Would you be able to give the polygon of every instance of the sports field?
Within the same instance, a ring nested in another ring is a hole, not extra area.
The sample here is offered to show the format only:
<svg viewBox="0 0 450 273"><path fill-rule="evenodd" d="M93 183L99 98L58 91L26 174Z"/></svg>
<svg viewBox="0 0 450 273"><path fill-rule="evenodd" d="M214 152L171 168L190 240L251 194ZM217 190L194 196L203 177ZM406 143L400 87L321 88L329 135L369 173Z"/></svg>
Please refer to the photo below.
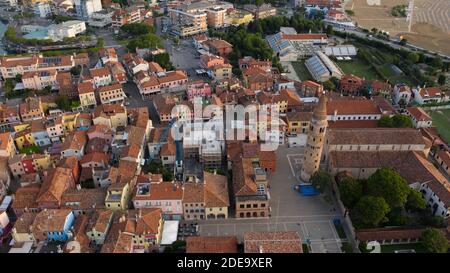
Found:
<svg viewBox="0 0 450 273"><path fill-rule="evenodd" d="M446 109L444 110L437 110L432 112L431 114L433 121L433 125L436 126L441 136L449 143L450 143L450 109Z"/></svg>
<svg viewBox="0 0 450 273"><path fill-rule="evenodd" d="M361 58L356 57L350 61L337 61L336 63L341 69L345 74L352 74L364 79L369 80L379 80L380 78L377 74L375 70L363 60L359 59Z"/></svg>

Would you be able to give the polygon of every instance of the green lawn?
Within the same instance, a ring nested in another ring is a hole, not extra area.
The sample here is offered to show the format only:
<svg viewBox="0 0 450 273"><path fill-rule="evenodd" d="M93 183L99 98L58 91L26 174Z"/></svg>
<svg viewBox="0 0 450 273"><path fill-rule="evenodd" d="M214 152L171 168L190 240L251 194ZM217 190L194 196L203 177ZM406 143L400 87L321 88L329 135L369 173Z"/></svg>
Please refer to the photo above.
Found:
<svg viewBox="0 0 450 273"><path fill-rule="evenodd" d="M436 126L441 136L448 142L450 142L450 109L445 109L441 110L433 111L431 114L433 122L433 125Z"/></svg>
<svg viewBox="0 0 450 273"><path fill-rule="evenodd" d="M381 253L394 253L394 251L399 250L405 250L414 249L416 253L428 253L429 251L420 243L414 243L412 244L404 244L386 245L382 245L381 248Z"/></svg>
<svg viewBox="0 0 450 273"><path fill-rule="evenodd" d="M301 80L303 81L308 80L312 80L312 77L309 72L305 65L304 61L298 61L294 62L291 62L292 65L295 71L295 72L300 79Z"/></svg>
<svg viewBox="0 0 450 273"><path fill-rule="evenodd" d="M354 58L353 60L349 61L337 61L336 63L342 70L345 74L352 74L362 78L365 78L367 80L376 80L381 78L379 76L374 69L363 60L362 60L358 58Z"/></svg>
<svg viewBox="0 0 450 273"><path fill-rule="evenodd" d="M26 147L23 148L18 152L27 154L40 153L41 151L41 150L38 146L34 145L33 145Z"/></svg>

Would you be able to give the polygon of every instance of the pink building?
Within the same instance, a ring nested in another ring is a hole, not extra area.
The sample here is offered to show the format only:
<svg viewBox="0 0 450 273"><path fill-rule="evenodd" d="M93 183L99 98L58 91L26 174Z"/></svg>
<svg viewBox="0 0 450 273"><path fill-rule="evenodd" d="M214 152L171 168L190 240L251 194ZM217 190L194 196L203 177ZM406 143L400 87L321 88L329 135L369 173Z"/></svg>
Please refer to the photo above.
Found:
<svg viewBox="0 0 450 273"><path fill-rule="evenodd" d="M171 182L144 183L139 183L136 187L136 192L132 200L134 205L134 209L149 208L160 208L162 212L166 219L181 219L183 212L182 203L183 193L183 189L181 185Z"/></svg>
<svg viewBox="0 0 450 273"><path fill-rule="evenodd" d="M205 54L200 57L200 66L205 69L209 69L217 65L222 65L225 63L224 58L210 54Z"/></svg>
<svg viewBox="0 0 450 273"><path fill-rule="evenodd" d="M207 97L211 95L211 88L210 84L202 81L196 81L189 84L188 85L187 90L186 92L189 100L191 100L196 97Z"/></svg>

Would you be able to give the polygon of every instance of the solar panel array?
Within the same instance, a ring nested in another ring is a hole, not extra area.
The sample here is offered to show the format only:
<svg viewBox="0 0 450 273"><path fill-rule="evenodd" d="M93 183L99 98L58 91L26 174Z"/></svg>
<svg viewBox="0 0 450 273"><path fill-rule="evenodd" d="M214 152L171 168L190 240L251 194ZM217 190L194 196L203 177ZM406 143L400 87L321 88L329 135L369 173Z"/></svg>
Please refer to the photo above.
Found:
<svg viewBox="0 0 450 273"><path fill-rule="evenodd" d="M323 76L325 75L329 75L330 73L326 66L325 65L317 55L314 56L305 61L305 64L311 74L315 79L319 79Z"/></svg>

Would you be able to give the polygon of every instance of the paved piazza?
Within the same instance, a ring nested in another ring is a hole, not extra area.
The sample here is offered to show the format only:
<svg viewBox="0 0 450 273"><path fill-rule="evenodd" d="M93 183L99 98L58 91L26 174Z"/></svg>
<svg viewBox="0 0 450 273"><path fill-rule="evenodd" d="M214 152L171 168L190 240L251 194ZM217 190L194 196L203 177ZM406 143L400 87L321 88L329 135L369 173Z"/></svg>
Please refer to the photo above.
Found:
<svg viewBox="0 0 450 273"><path fill-rule="evenodd" d="M241 242L244 232L253 231L298 231L304 243L309 240L311 246L312 252L324 253L329 252L335 253L340 252L341 242L333 224L333 219L342 217L333 211L334 205L326 202L322 196L305 197L294 191L293 186L299 182L296 178L299 174L303 151L303 148L288 148L281 145L277 151L277 171L269 177L270 192L271 200L271 217L264 219L239 219L231 218L223 220L212 220L198 221L200 235L213 236L232 235L236 235Z"/></svg>

